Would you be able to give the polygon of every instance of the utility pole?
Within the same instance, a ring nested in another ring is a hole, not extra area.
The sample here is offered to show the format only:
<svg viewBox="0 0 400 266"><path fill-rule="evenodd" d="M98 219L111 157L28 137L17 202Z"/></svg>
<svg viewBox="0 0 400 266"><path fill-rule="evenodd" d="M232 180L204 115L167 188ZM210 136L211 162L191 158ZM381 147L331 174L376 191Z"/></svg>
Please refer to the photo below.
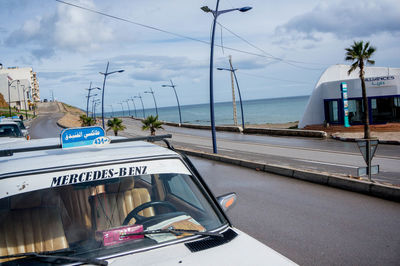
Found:
<svg viewBox="0 0 400 266"><path fill-rule="evenodd" d="M232 97L233 109L233 113L234 125L237 126L238 126L237 115L237 111L235 95L234 80L234 75L233 71L231 71L231 75L232 93ZM229 61L231 67L232 65L232 57L233 56L229 55Z"/></svg>

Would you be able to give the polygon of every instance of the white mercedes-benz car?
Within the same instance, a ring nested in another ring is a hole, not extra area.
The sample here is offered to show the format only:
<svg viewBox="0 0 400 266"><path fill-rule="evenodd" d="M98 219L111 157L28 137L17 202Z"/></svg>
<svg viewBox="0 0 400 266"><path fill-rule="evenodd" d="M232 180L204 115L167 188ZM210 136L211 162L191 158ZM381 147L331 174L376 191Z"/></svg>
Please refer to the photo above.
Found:
<svg viewBox="0 0 400 266"><path fill-rule="evenodd" d="M214 196L191 162L185 155L175 152L170 145L166 148L137 139L118 138L108 139L99 127L65 130L61 135L61 141L54 139L27 142L0 146L0 262L6 265L46 264L145 265L294 265L292 261L234 227L224 212L235 203L236 195L232 193L218 197ZM161 140L163 136L141 138L150 141Z"/></svg>

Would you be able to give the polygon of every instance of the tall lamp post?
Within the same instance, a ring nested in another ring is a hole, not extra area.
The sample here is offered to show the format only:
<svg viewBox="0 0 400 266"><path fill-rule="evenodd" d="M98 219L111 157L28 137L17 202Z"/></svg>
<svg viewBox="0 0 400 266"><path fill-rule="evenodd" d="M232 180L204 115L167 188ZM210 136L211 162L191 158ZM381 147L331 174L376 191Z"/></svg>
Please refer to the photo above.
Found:
<svg viewBox="0 0 400 266"><path fill-rule="evenodd" d="M93 115L95 122L96 120L96 107L98 103L99 105L100 101L101 100L96 99L98 100L94 101L93 108Z"/></svg>
<svg viewBox="0 0 400 266"><path fill-rule="evenodd" d="M124 100L126 101L122 101L125 102L127 104L128 108L128 114L130 117L130 109L128 101L130 100Z"/></svg>
<svg viewBox="0 0 400 266"><path fill-rule="evenodd" d="M108 71L109 66L109 62L107 62L106 70L105 73L101 72L98 72L103 75L104 75L104 78L102 92L102 124L103 128L105 128L104 115L104 98L105 84L107 76L116 73L120 73L124 72L124 70L120 70L109 72Z"/></svg>
<svg viewBox="0 0 400 266"><path fill-rule="evenodd" d="M134 98L139 98L141 102L142 106L143 114L143 118L145 118L145 114L144 107L142 99L142 96L139 94L138 96L134 96Z"/></svg>
<svg viewBox="0 0 400 266"><path fill-rule="evenodd" d="M27 111L26 101L25 92L25 85L20 85L23 86L23 97L24 101L25 113L26 114L25 119L29 118L26 116L28 116Z"/></svg>
<svg viewBox="0 0 400 266"><path fill-rule="evenodd" d="M92 88L92 86L91 88L92 82L90 82L89 88L86 90L88 90L87 103L87 111L86 113L88 118L89 101L89 99L91 96L90 94L92 90L96 89L101 90L101 88L97 87Z"/></svg>
<svg viewBox="0 0 400 266"><path fill-rule="evenodd" d="M94 97L98 95L99 94L94 94L86 96L88 98L87 102L88 100L88 104L89 102L89 98L92 97ZM93 111L93 106L94 102L95 99L92 99L92 110ZM89 104L88 105L87 103L87 109L89 108ZM88 116L88 110L87 111L87 118ZM92 114L93 114L93 112L92 111Z"/></svg>
<svg viewBox="0 0 400 266"><path fill-rule="evenodd" d="M121 105L122 109L122 116L124 116L124 110L122 102L118 103Z"/></svg>
<svg viewBox="0 0 400 266"><path fill-rule="evenodd" d="M212 13L214 18L213 23L211 39L210 65L210 79L209 83L210 89L210 111L212 135L213 148L213 152L217 154L216 132L215 124L214 109L213 83L213 64L214 46L214 42L215 30L217 18L221 14L233 11L236 11L245 12L253 8L251 7L247 7L237 8L222 10L218 11L219 4L219 0L217 0L216 8L215 10L211 10L208 6L204 6L200 8L206 13L210 12Z"/></svg>
<svg viewBox="0 0 400 266"><path fill-rule="evenodd" d="M173 80L170 80L171 84L172 85L162 85L162 87L172 87L174 91L176 98L178 106L179 113L179 117L180 125L182 124L181 111L181 110L178 97L175 89L176 85L171 81Z"/></svg>
<svg viewBox="0 0 400 266"><path fill-rule="evenodd" d="M153 92L152 88L150 88L150 91L144 91L144 93L148 93L152 94L155 106L156 112L157 117L158 115L158 110L155 97L154 94L154 90Z"/></svg>
<svg viewBox="0 0 400 266"><path fill-rule="evenodd" d="M127 100L131 100L133 104L135 113L135 117L137 118L137 112L135 103L133 98L132 97Z"/></svg>
<svg viewBox="0 0 400 266"><path fill-rule="evenodd" d="M10 92L10 88L12 84L12 83L17 82L18 82L19 84L20 80L12 80L8 75L8 93L9 103L8 101L9 107L9 114L10 118L12 114L11 113L11 101ZM10 81L11 80L13 81Z"/></svg>
<svg viewBox="0 0 400 266"><path fill-rule="evenodd" d="M112 117L114 117L114 113L113 106L112 105L108 105L111 107L112 113Z"/></svg>
<svg viewBox="0 0 400 266"><path fill-rule="evenodd" d="M241 94L239 87L239 86L235 72L238 69L233 69L232 64L231 63L231 67L230 69L224 68L217 68L217 70L221 70L230 71L232 73L233 73L237 87L239 95L240 105L241 109L242 125L242 129L243 131L245 127L244 126L244 121L243 108Z"/></svg>

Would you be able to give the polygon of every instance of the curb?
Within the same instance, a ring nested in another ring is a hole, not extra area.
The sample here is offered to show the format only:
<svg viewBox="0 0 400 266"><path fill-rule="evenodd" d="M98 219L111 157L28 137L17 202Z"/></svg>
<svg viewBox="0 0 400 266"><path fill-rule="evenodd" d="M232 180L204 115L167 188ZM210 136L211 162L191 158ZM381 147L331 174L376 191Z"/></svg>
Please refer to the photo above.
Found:
<svg viewBox="0 0 400 266"><path fill-rule="evenodd" d="M331 135L332 139L348 142L355 142L360 139L352 138L348 138ZM378 143L381 144L399 145L400 145L400 141L392 140L379 140L378 138Z"/></svg>
<svg viewBox="0 0 400 266"><path fill-rule="evenodd" d="M368 195L393 201L400 202L400 187L390 186L372 182L362 180L352 179L344 175L306 170L271 164L267 164L240 159L235 158L228 156L215 154L184 148L175 148L176 151L180 151L188 155L199 157L231 164L257 170L297 179L323 185Z"/></svg>

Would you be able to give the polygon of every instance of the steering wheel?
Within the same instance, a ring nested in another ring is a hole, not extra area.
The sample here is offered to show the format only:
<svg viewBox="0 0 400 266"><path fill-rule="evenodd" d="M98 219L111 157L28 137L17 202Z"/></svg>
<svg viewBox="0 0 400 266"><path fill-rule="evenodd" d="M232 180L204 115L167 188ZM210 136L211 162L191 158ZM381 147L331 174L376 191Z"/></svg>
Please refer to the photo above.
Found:
<svg viewBox="0 0 400 266"><path fill-rule="evenodd" d="M140 223L147 218L149 218L150 217L145 217L138 214L141 211L147 208L159 205L167 208L174 212L178 211L177 210L176 207L169 202L167 201L150 201L152 202L147 202L135 208L131 211L128 214L124 220L122 225L128 225L129 221L134 217L137 223L139 222Z"/></svg>

